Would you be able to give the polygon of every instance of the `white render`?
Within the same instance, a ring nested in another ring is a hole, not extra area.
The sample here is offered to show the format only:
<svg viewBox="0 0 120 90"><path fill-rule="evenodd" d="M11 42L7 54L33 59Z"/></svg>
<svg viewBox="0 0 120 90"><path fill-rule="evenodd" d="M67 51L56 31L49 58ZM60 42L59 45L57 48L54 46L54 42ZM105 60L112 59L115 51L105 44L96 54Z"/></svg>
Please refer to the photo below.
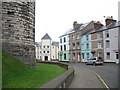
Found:
<svg viewBox="0 0 120 90"><path fill-rule="evenodd" d="M59 59L58 58L58 46L54 45L51 45L51 60Z"/></svg>
<svg viewBox="0 0 120 90"><path fill-rule="evenodd" d="M39 61L46 61L44 60L49 61L54 60L58 60L58 46L59 48L58 42L53 42L52 39L48 38L49 39L44 38L46 39L41 39L41 42L36 42L35 46L36 48L36 59Z"/></svg>
<svg viewBox="0 0 120 90"><path fill-rule="evenodd" d="M36 46L35 44L36 52L36 59L41 59L41 52L40 54L41 50L40 48L42 47L40 46Z"/></svg>
<svg viewBox="0 0 120 90"><path fill-rule="evenodd" d="M105 31L107 30L103 31L104 43L104 61L107 62L118 62L118 59L116 59L116 55L118 52L118 30L119 30L117 26L116 28L114 28L108 29L109 34L109 38L106 38ZM111 47L107 48L106 47L106 40L109 40L110 41L110 45L109 46ZM105 53L110 52L110 59L107 59L107 54Z"/></svg>
<svg viewBox="0 0 120 90"><path fill-rule="evenodd" d="M41 50L41 57L43 58L41 58L43 62L45 60L45 56L48 56L48 61L50 61L51 57L51 47L52 41L50 40L41 40L41 45L42 43ZM45 49L44 47L45 45ZM45 54L44 52L45 50ZM49 50L49 54L48 52ZM49 48L48 49L48 47L49 47Z"/></svg>

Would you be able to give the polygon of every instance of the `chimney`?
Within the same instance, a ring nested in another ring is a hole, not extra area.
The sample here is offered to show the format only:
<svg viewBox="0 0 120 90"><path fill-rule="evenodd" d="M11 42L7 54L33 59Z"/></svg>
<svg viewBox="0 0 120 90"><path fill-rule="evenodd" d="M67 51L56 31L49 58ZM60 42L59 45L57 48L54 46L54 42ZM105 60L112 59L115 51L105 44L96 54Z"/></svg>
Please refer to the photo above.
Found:
<svg viewBox="0 0 120 90"><path fill-rule="evenodd" d="M114 18L111 16L112 17L107 17L105 21L107 27L109 24L112 24L116 22L117 21L112 19Z"/></svg>
<svg viewBox="0 0 120 90"><path fill-rule="evenodd" d="M102 22L98 21L94 23L94 29L96 29L96 30L103 26L104 25L100 23Z"/></svg>
<svg viewBox="0 0 120 90"><path fill-rule="evenodd" d="M73 29L74 29L80 25L80 24L77 23L77 21L74 21L73 25Z"/></svg>

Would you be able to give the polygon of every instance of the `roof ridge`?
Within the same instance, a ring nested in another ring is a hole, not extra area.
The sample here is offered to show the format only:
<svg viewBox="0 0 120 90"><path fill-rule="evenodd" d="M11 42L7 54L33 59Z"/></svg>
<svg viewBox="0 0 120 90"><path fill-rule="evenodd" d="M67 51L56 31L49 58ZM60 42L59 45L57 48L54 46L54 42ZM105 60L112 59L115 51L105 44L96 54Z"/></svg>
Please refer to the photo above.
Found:
<svg viewBox="0 0 120 90"><path fill-rule="evenodd" d="M46 33L41 40L45 39L49 39L52 40L50 36Z"/></svg>

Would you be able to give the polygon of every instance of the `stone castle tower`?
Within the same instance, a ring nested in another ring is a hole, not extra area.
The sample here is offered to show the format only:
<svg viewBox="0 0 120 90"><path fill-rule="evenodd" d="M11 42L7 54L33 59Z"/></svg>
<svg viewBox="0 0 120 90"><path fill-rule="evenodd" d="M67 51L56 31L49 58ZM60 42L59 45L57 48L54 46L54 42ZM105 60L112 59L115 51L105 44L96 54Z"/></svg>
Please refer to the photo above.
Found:
<svg viewBox="0 0 120 90"><path fill-rule="evenodd" d="M35 1L33 0L4 0L1 2L0 0L0 17L1 15L0 19L1 23L0 28L2 31L2 37L1 35L2 41L2 48L20 60L24 63L31 67L34 67L35 65L35 33Z"/></svg>

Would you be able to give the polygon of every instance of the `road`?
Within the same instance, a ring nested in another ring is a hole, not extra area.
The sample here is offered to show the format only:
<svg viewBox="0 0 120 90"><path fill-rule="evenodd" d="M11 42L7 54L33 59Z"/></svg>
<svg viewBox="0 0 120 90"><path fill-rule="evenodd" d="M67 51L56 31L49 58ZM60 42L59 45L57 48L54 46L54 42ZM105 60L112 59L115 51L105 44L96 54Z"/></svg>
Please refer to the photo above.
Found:
<svg viewBox="0 0 120 90"><path fill-rule="evenodd" d="M99 79L95 73L97 73L102 79L103 80L104 80L106 85L110 88L118 88L118 65L111 63L104 63L104 65L99 65L95 66L91 65L86 65L83 63L73 63L72 66L74 67L75 71L75 76L72 82L69 86L68 88L105 88L105 86L101 80Z"/></svg>
<svg viewBox="0 0 120 90"><path fill-rule="evenodd" d="M108 86L110 87L108 88L118 88L118 65L113 63L104 63L104 65L99 65L95 66L91 65L86 65L85 67L93 71L94 71L100 75Z"/></svg>

